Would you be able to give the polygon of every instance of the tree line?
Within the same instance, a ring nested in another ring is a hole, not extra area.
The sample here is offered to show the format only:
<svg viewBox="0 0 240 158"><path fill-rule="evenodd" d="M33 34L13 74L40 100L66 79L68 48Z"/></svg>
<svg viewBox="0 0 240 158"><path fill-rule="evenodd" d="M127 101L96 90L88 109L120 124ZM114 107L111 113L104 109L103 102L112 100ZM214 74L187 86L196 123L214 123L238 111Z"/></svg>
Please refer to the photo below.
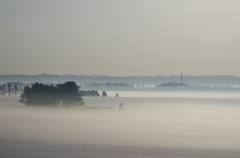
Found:
<svg viewBox="0 0 240 158"><path fill-rule="evenodd" d="M83 102L82 96L79 92L80 87L74 82L73 81L69 81L62 84L52 85L45 85L42 83L35 83L31 86L27 86L23 89L19 102L29 106L80 106L84 105L84 100Z"/></svg>
<svg viewBox="0 0 240 158"><path fill-rule="evenodd" d="M9 95L7 96L14 96L12 95L17 96L21 93L22 88L21 87L21 86L16 85L18 84L11 83L8 83L0 85L0 94L1 96L5 96Z"/></svg>
<svg viewBox="0 0 240 158"><path fill-rule="evenodd" d="M107 83L100 83L94 82L88 83L86 82L82 84L82 88L86 90L89 89L105 90L131 90L135 89L135 85L133 84L125 83L121 82L117 83L105 82Z"/></svg>
<svg viewBox="0 0 240 158"><path fill-rule="evenodd" d="M92 90L91 91L89 90L87 91L80 91L80 93L82 96L93 97L100 97L100 95L98 91Z"/></svg>

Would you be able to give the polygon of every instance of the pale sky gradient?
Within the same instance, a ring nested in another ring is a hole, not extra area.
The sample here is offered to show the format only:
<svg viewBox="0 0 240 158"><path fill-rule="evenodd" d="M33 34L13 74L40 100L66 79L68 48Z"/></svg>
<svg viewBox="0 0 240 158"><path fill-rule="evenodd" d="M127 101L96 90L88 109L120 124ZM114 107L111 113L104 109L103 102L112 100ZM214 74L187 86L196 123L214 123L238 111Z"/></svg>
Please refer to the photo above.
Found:
<svg viewBox="0 0 240 158"><path fill-rule="evenodd" d="M0 0L0 75L5 74L39 74L43 73L56 74L74 74L79 75L83 74L88 75L95 74L100 75L125 76L134 76L147 75L151 76L164 75L178 75L182 73L186 75L229 75L240 76L240 0Z"/></svg>

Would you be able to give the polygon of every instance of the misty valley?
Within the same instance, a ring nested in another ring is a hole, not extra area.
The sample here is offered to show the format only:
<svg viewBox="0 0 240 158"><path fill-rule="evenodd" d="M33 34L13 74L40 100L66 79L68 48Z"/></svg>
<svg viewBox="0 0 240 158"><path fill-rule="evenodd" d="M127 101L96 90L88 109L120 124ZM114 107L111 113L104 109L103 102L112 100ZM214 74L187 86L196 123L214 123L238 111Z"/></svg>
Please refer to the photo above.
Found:
<svg viewBox="0 0 240 158"><path fill-rule="evenodd" d="M0 97L0 122L1 126L0 133L1 157L25 157L29 156L37 157L39 152L46 155L53 154L53 157L64 157L64 154L55 152L55 150L63 150L68 155L74 153L72 157L80 156L105 157L104 153L109 151L109 155L115 157L121 157L123 152L135 155L139 157L144 157L143 152L156 158L160 154L171 155L177 157L195 156L198 152L207 157L239 157L240 143L240 126L239 122L240 118L240 93L236 92L208 91L106 91L81 91L81 87L74 82L67 82L60 84L52 85L36 83L23 88L20 95L15 95L14 90L10 96L6 95ZM93 96L84 96L83 92L93 93ZM16 151L10 155L10 149L15 149ZM92 151L96 152L98 156L94 155ZM34 153L28 152L29 148ZM62 93L60 89L64 89ZM46 88L47 92L43 89Z"/></svg>

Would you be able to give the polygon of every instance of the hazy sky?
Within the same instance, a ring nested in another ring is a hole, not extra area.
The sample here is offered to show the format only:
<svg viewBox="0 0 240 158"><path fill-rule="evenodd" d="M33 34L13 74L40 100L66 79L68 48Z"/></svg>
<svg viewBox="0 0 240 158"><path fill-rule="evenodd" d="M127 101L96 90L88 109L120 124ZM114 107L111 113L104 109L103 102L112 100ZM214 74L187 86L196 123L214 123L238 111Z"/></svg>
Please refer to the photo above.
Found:
<svg viewBox="0 0 240 158"><path fill-rule="evenodd" d="M129 76L138 75L178 75L183 72L186 75L231 75L240 76L240 0L234 0L117 0L1 0L0 3L0 74L39 74L43 73L56 74L74 74L78 75L83 74L88 75L93 74Z"/></svg>

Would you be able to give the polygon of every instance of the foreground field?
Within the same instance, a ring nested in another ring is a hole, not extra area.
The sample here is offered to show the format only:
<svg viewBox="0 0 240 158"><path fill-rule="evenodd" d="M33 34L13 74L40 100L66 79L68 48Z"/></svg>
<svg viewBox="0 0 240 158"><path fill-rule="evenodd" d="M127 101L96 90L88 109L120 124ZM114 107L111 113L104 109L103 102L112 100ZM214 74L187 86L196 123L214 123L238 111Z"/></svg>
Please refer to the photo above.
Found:
<svg viewBox="0 0 240 158"><path fill-rule="evenodd" d="M1 98L0 109L0 158L33 157L49 157L53 158L70 157L88 157L92 158L111 157L160 157L173 158L190 157L201 158L240 157L240 139L239 114L238 99L211 99L206 101L205 99L162 98L119 98L116 102L115 98L86 98L85 100L92 106L97 102L101 106L107 102L113 104L120 101L125 101L126 115L124 116L115 114L111 115L91 115L81 113L79 109L75 110L69 109L29 108L17 103L18 98L11 98L6 97ZM141 101L144 105L138 105ZM215 105L220 103L221 101L222 105ZM150 99L153 102L149 103ZM192 104L195 103L199 105Z"/></svg>
<svg viewBox="0 0 240 158"><path fill-rule="evenodd" d="M0 146L1 146L0 152L2 158L43 158L47 157L54 158L75 158L79 157L88 158L121 158L125 157L132 158L160 158L158 157L165 158L239 158L240 152L235 151L221 150L212 150L190 149L163 148L157 147L145 147L123 146L115 146L97 145L75 144L68 144L50 143L32 142L28 142L12 140L1 140Z"/></svg>

